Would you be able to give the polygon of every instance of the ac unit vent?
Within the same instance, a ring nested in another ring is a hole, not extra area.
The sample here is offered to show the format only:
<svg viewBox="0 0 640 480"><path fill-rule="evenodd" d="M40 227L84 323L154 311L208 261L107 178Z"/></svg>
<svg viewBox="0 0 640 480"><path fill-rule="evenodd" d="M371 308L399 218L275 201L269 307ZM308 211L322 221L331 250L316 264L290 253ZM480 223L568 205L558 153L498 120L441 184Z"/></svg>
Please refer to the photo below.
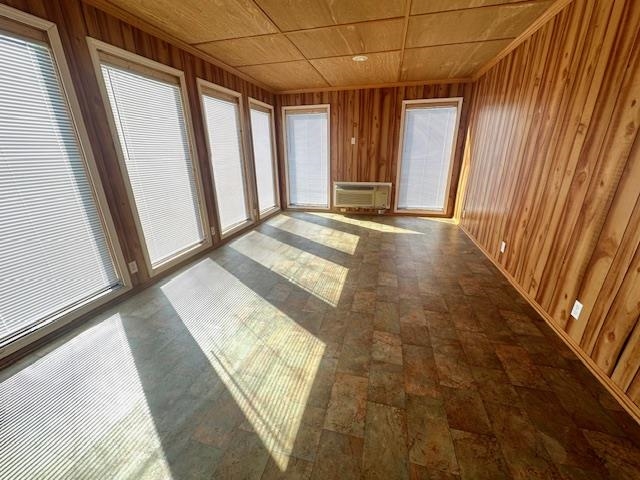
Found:
<svg viewBox="0 0 640 480"><path fill-rule="evenodd" d="M334 207L387 209L390 207L389 203L391 183L364 182L334 182Z"/></svg>

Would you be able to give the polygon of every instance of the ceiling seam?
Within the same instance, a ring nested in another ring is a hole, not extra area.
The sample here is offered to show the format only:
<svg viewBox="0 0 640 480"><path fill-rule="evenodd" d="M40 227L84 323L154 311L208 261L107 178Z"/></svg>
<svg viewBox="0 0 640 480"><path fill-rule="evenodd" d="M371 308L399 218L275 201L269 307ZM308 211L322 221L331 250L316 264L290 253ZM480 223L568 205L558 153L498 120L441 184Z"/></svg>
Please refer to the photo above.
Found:
<svg viewBox="0 0 640 480"><path fill-rule="evenodd" d="M291 39L287 35L280 27L262 7L258 4L256 0L251 0L256 6L277 29L279 33L284 35L287 39L307 62L311 66L327 85L331 86L331 84L322 74L311 62Z"/></svg>

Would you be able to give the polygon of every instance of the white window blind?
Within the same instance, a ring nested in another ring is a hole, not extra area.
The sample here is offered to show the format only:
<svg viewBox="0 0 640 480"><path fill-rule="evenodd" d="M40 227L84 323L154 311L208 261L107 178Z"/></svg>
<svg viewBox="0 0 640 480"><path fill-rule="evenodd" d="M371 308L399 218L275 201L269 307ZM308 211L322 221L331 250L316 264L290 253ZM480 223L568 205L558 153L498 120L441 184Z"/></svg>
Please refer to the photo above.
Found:
<svg viewBox="0 0 640 480"><path fill-rule="evenodd" d="M328 117L328 110L320 111L317 108L313 110L291 110L286 112L287 163L289 204L293 206L329 208L328 190L329 186Z"/></svg>
<svg viewBox="0 0 640 480"><path fill-rule="evenodd" d="M193 161L190 151L179 84L158 79L110 64L103 63L101 67L136 207L150 262L153 268L204 242L205 238L200 211Z"/></svg>
<svg viewBox="0 0 640 480"><path fill-rule="evenodd" d="M120 285L74 128L49 48L42 44L0 33L0 342L5 342L39 324L50 321L80 305L116 288Z"/></svg>
<svg viewBox="0 0 640 480"><path fill-rule="evenodd" d="M457 116L457 106L438 106L428 107L423 106L407 108L405 112L404 125L404 136L402 152L398 200L398 209L411 209L429 211L443 211L445 207Z"/></svg>
<svg viewBox="0 0 640 480"><path fill-rule="evenodd" d="M251 125L256 177L259 209L261 214L273 209L277 206L277 195L274 162L274 156L272 140L272 123L271 112L256 108L251 108Z"/></svg>
<svg viewBox="0 0 640 480"><path fill-rule="evenodd" d="M203 106L207 129L216 196L220 225L223 234L244 223L249 219L246 199L243 160L239 116L239 107L237 99L231 97L227 99L203 92Z"/></svg>

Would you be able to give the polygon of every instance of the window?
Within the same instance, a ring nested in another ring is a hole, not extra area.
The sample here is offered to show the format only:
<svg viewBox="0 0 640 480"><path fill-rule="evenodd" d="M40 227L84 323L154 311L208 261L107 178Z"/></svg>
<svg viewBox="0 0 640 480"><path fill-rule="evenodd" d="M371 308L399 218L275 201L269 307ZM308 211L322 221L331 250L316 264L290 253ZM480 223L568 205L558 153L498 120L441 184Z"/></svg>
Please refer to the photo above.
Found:
<svg viewBox="0 0 640 480"><path fill-rule="evenodd" d="M312 208L329 208L329 137L328 132L329 110L328 104L308 107L284 107L287 178L289 205L293 207Z"/></svg>
<svg viewBox="0 0 640 480"><path fill-rule="evenodd" d="M23 336L36 332L41 335L102 302L122 292L128 280L122 277L116 260L121 258L108 233L113 227L107 211L102 211L98 202L103 194L98 184L93 184L90 171L95 168L87 145L80 146L80 139L85 134L81 123L72 121L71 105L77 106L73 91L63 89L62 75L68 76L55 26L43 20L21 13L20 17L42 26L43 30L34 28L16 23L18 34L0 30L0 346L12 345L3 350L4 355L29 341ZM2 22L4 29L14 24L7 20ZM7 7L1 6L0 21Z"/></svg>
<svg viewBox="0 0 640 480"><path fill-rule="evenodd" d="M446 212L452 164L455 148L455 140L458 128L459 115L462 99L403 101L403 134L399 169L396 210L411 210L423 212Z"/></svg>
<svg viewBox="0 0 640 480"><path fill-rule="evenodd" d="M259 210L261 215L266 214L278 208L279 205L277 183L277 173L275 165L275 160L273 140L273 107L251 99L250 102L251 107L250 109L252 137Z"/></svg>
<svg viewBox="0 0 640 480"><path fill-rule="evenodd" d="M230 234L251 221L247 202L240 116L240 94L199 79L203 111L207 131L210 159L213 171L213 176L218 214L222 236Z"/></svg>
<svg viewBox="0 0 640 480"><path fill-rule="evenodd" d="M99 65L121 155L121 162L137 215L139 234L143 238L148 266L152 274L170 265L184 255L208 244L208 236L202 212L203 203L197 183L197 168L191 153L183 96L183 73L91 39L94 59Z"/></svg>

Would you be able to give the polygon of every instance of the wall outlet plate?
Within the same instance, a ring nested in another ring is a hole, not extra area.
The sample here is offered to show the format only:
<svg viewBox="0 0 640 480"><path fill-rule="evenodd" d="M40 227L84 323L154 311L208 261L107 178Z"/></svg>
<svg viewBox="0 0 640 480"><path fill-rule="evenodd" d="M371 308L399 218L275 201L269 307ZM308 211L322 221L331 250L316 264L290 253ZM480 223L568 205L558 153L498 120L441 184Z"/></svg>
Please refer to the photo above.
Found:
<svg viewBox="0 0 640 480"><path fill-rule="evenodd" d="M356 139L355 137L351 137L351 144L354 145L356 144Z"/></svg>
<svg viewBox="0 0 640 480"><path fill-rule="evenodd" d="M572 317L577 320L579 317L583 308L583 304L577 300L576 300L572 309L571 314Z"/></svg>
<svg viewBox="0 0 640 480"><path fill-rule="evenodd" d="M503 253L506 251L506 242L502 241L500 245L500 252Z"/></svg>
<svg viewBox="0 0 640 480"><path fill-rule="evenodd" d="M134 274L138 272L137 262L136 261L132 261L128 263L128 268L131 274Z"/></svg>

